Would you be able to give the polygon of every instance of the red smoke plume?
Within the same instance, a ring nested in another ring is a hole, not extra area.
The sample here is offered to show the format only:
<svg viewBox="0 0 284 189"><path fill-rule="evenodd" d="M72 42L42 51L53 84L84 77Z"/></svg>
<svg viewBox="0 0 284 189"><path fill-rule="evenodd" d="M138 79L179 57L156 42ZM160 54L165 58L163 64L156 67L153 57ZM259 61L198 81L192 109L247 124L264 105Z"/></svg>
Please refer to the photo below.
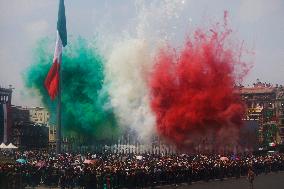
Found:
<svg viewBox="0 0 284 189"><path fill-rule="evenodd" d="M158 55L150 81L151 97L151 107L156 116L156 121L158 133L166 139L174 143L179 147L189 147L188 144L197 143L202 143L205 139L215 141L215 145L228 144L237 139L236 136L241 125L245 108L235 87L237 83L245 74L247 70L239 60L240 48L234 48L229 42L230 30L226 28L226 22L223 30L217 29L212 29L207 32L200 30L196 31L193 38L187 40L183 49L177 54L170 50L164 50Z"/></svg>

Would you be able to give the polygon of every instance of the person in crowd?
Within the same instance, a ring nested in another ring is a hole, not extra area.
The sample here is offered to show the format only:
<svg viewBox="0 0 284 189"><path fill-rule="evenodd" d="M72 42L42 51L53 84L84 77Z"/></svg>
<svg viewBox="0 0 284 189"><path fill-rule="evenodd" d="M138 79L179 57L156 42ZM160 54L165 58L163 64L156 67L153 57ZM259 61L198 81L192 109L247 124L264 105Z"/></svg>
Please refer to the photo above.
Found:
<svg viewBox="0 0 284 189"><path fill-rule="evenodd" d="M14 161L0 164L0 188L23 188L27 186L32 187L43 185L50 187L57 187L69 189L76 188L89 189L104 188L108 189L127 188L142 188L159 186L164 185L178 185L182 183L190 184L197 181L207 181L218 179L222 181L225 178L232 177L239 178L242 176L247 176L252 188L254 177L260 174L272 172L284 171L284 154L279 153L259 155L235 155L234 158L228 158L222 159L222 156L217 154L205 155L200 154L194 155L189 155L139 154L143 157L137 158L136 154L114 154L110 153L94 154L79 154L63 153L58 155L44 151L18 151L14 152L0 152L3 156L8 157ZM21 163L15 162L18 159L23 159L27 162Z"/></svg>
<svg viewBox="0 0 284 189"><path fill-rule="evenodd" d="M253 185L255 174L252 169L251 166L248 171L247 177L250 184L250 189L253 189Z"/></svg>

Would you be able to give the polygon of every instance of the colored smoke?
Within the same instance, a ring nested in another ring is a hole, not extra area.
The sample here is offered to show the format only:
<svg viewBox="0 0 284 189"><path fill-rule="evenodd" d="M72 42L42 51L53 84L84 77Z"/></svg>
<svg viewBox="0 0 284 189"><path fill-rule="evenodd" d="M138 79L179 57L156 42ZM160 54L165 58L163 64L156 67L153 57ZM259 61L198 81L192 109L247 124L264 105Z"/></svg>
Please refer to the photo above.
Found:
<svg viewBox="0 0 284 189"><path fill-rule="evenodd" d="M134 31L134 33L126 33L126 35L111 36L114 34L109 34L108 38L105 38L101 43L109 45L106 51L102 50L107 58L105 73L106 79L106 88L110 96L111 103L120 126L126 130L134 131L137 135L139 140L145 142L149 142L152 136L156 133L155 124L155 117L150 107L149 90L148 84L149 75L154 63L153 58L158 49L168 40L175 38L173 34L177 34L173 25L178 23L178 17L184 5L181 1L177 0L170 1L165 0L161 1L153 1L149 2L141 1L136 1L137 15L133 27L125 31ZM107 24L106 30L100 33L102 37L109 29Z"/></svg>
<svg viewBox="0 0 284 189"><path fill-rule="evenodd" d="M146 82L146 78L149 74L149 71L152 63L146 43L142 40L136 39L131 39L122 42L115 45L106 65L106 83L109 90L110 97L112 106L120 124L120 125L126 129L131 129L137 133L140 139L147 139L154 130L154 125L155 121L149 105L148 88Z"/></svg>
<svg viewBox="0 0 284 189"><path fill-rule="evenodd" d="M245 64L240 62L239 49L232 45L230 38L231 30L227 29L226 22L224 28L216 27L207 32L202 30L197 30L193 37L187 39L184 47L179 53L174 50L166 49L161 51L157 58L149 84L151 89L151 106L156 116L156 121L158 133L164 138L180 147L188 150L196 144L202 144L205 140L213 145L213 149L226 145L235 144L238 139L238 133L239 129L242 125L242 119L245 109L240 97L236 91L235 87L245 75L247 71Z"/></svg>
<svg viewBox="0 0 284 189"><path fill-rule="evenodd" d="M118 129L116 123L112 110L109 104L109 97L106 91L103 90L104 76L103 58L98 54L96 48L92 48L84 39L80 38L69 43L69 45L65 48L63 53L62 76L62 122L64 135L91 137L95 139L103 139L116 137L118 133ZM51 44L54 44L48 38L40 41L34 55L34 63L30 66L25 75L25 82L27 87L38 92L44 105L51 112L51 122L56 123L56 101L51 101L43 84L45 78L51 66L53 57Z"/></svg>

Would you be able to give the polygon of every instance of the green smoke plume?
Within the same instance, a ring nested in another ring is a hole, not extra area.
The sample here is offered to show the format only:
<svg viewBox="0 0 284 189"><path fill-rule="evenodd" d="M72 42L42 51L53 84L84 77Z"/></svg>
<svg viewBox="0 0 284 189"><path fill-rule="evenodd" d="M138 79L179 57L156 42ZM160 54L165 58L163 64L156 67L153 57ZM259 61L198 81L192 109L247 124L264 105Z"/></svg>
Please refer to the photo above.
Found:
<svg viewBox="0 0 284 189"><path fill-rule="evenodd" d="M97 53L97 49L90 46L84 39L80 38L69 43L66 49L64 49L62 63L62 123L64 136L77 136L101 140L102 139L109 139L117 137L119 132L116 122L114 114L109 103L109 97L106 91L103 90L104 74L104 59ZM34 90L38 92L44 105L49 111L51 115L50 123L56 123L56 101L51 101L45 88L44 87L44 80L51 66L53 57L52 41L48 39L43 39L38 42L37 47L34 52L34 62L28 69L24 75L25 83L27 88Z"/></svg>

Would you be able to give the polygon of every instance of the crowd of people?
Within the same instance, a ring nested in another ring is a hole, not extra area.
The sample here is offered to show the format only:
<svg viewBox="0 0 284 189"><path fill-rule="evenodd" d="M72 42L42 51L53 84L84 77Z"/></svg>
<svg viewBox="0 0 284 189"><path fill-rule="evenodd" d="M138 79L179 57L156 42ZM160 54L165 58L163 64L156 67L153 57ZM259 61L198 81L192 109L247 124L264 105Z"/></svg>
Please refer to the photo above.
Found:
<svg viewBox="0 0 284 189"><path fill-rule="evenodd" d="M27 186L33 187L40 185L44 185L49 187L58 186L61 188L83 188L87 189L104 188L110 189L117 188L138 188L151 187L165 185L177 185L181 183L185 183L190 184L197 181L206 181L218 179L222 181L225 178L232 177L239 178L247 175L249 169L252 169L256 175L263 173L275 172L284 170L284 154L279 153L258 155L234 155L225 157L220 155L196 155L174 154L169 155L145 154L138 155L132 154L113 154L109 153L99 154L74 154L66 153L57 155L41 151L26 151L24 152L1 152L2 157L9 158L13 160L12 162L0 163L0 188L23 188Z"/></svg>

